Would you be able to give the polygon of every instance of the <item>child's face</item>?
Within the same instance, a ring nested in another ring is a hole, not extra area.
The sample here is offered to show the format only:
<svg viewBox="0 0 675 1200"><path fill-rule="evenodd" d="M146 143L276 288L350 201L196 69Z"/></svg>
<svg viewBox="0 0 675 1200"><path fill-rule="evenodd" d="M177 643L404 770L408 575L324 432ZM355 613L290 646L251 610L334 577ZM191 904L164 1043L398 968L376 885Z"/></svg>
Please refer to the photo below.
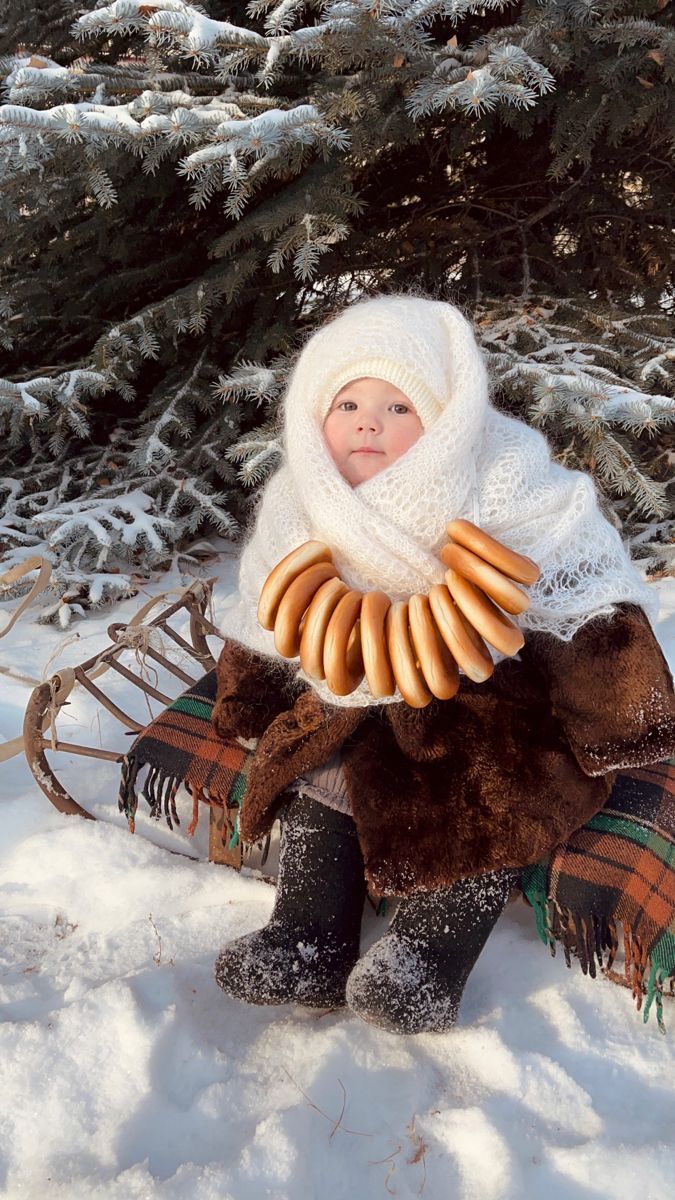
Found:
<svg viewBox="0 0 675 1200"><path fill-rule="evenodd" d="M362 377L347 384L334 398L323 426L324 437L332 457L342 476L353 486L369 479L399 458L423 435L424 427L413 406L404 393L392 384L376 378Z"/></svg>

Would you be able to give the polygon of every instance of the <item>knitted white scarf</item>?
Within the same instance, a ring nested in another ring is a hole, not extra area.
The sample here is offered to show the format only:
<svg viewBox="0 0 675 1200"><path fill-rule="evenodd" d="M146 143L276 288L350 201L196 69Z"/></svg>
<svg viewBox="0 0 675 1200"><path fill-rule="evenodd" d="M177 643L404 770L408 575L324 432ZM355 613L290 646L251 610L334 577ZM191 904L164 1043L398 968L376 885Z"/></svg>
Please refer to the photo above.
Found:
<svg viewBox="0 0 675 1200"><path fill-rule="evenodd" d="M600 511L592 477L552 462L547 442L540 432L497 411L489 401L486 368L469 323L453 305L402 294L364 300L350 306L309 338L291 374L284 400L284 463L266 484L240 563L239 589L222 619L222 634L277 659L273 633L258 626L256 612L261 589L270 571L288 552L310 538L329 544L339 575L349 586L361 590L382 589L395 601L444 581L444 566L435 555L446 541L445 526L453 518L467 518L515 550L535 560L543 573L528 591L532 606L515 620L525 630L546 630L567 641L593 616L611 613L617 601L637 602L655 621L659 602L633 564L618 532ZM350 380L367 376L385 379L399 387L414 404L426 430L417 442L393 464L354 488L339 474L323 438L322 425L335 394ZM373 698L365 680L348 696L338 697L323 683L307 678L296 659L298 677L311 685L327 704L351 706L401 702L400 691L385 700ZM505 657L491 647L494 662Z"/></svg>

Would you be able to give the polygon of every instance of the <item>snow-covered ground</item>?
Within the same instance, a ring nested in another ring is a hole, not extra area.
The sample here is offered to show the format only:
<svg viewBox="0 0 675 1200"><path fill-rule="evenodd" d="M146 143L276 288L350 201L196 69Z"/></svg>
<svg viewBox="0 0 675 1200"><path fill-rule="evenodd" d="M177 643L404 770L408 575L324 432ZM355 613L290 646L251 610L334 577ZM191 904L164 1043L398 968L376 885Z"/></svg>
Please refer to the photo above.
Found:
<svg viewBox="0 0 675 1200"><path fill-rule="evenodd" d="M508 906L469 979L457 1028L449 1034L403 1038L378 1031L348 1014L244 1006L225 997L213 981L212 963L225 940L264 924L274 901L270 885L207 862L205 819L192 843L139 815L137 835L131 838L116 808L117 766L72 756L67 781L99 822L61 816L41 794L20 755L0 766L0 930L0 1197L63 1200L258 1200L262 1198L425 1197L435 1200L590 1200L594 1197L654 1200L671 1194L675 1172L675 1004L665 1002L666 1038L652 1018L645 1027L627 991L604 980L592 981L549 955L536 936L530 911L521 903ZM130 619L145 597L141 595L65 631L33 624L28 613L0 644L0 666L36 679L57 669L83 660L107 643L107 624ZM68 711L69 739L84 742L113 736L121 749L129 741L84 699L74 698ZM30 686L0 673L0 742L18 736ZM675 665L675 579L658 583L662 606L657 632L672 669ZM225 554L217 565L216 617L232 585L234 560ZM128 702L130 686L107 673L101 685ZM363 930L368 943L385 927L371 912ZM189 581L176 573L152 584L151 593ZM167 846L190 851L193 859L167 853Z"/></svg>

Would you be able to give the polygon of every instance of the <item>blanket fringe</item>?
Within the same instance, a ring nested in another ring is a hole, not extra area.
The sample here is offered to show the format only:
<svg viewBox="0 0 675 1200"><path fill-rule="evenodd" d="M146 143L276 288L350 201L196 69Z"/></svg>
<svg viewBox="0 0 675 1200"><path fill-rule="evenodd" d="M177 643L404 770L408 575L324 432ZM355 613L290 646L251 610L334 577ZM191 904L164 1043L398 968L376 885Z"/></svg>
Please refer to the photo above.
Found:
<svg viewBox="0 0 675 1200"><path fill-rule="evenodd" d="M199 784L194 784L179 774L172 774L161 767L152 764L140 792L149 805L151 817L159 821L163 815L170 830L181 826L176 806L176 795L181 782L192 797L192 817L186 832L192 838L198 826L201 804L224 808L223 844L231 848L237 845L239 840L239 813L242 799L238 796L234 804L228 804L223 797L206 790ZM139 772L145 764L131 752L124 757L121 764L121 775L118 802L119 811L126 816L130 832L135 832L135 821L138 805L136 783Z"/></svg>
<svg viewBox="0 0 675 1200"><path fill-rule="evenodd" d="M554 956L558 943L562 946L566 964L570 968L572 954L576 957L583 973L596 978L596 966L606 975L630 988L638 1011L644 1006L643 1021L647 1021L654 1002L659 1031L666 1032L663 1016L664 985L669 981L669 993L675 994L675 962L667 966L654 960L638 937L626 922L586 912L577 912L560 906L548 896L544 887L540 886L528 892L528 900L532 904L538 934ZM617 927L620 923L623 927L624 971L623 978L613 970L619 944Z"/></svg>
<svg viewBox="0 0 675 1200"><path fill-rule="evenodd" d="M138 798L135 786L136 779L141 765L134 754L129 753L122 759L120 786L118 796L118 810L125 815L127 819L129 830L133 835L135 831L135 817L138 805Z"/></svg>
<svg viewBox="0 0 675 1200"><path fill-rule="evenodd" d="M175 800L176 794L182 780L182 776L171 774L159 767L151 766L143 786L142 794L149 804L150 810L150 816L159 821L163 813L169 829L173 830L174 826L180 826Z"/></svg>
<svg viewBox="0 0 675 1200"><path fill-rule="evenodd" d="M241 794L229 802L180 775L173 775L160 767L151 766L141 791L150 808L150 816L159 821L163 814L170 830L181 824L176 808L175 798L181 782L192 797L192 816L185 832L192 838L197 828L202 804L224 809L222 841L230 849L239 843L239 817L242 799ZM146 765L131 752L122 759L120 786L118 797L118 809L126 816L130 832L135 833L135 821L138 805L136 783L139 772ZM262 851L261 868L266 864L272 835L268 834L254 845Z"/></svg>
<svg viewBox="0 0 675 1200"><path fill-rule="evenodd" d="M238 828L240 804L227 803L226 799L219 795L204 789L201 785L192 783L187 778L182 781L186 789L192 797L193 804L192 811L192 818L187 830L188 835L192 837L198 827L201 805L222 808L224 812L224 818L222 836L222 845L232 848L238 844L239 838ZM235 813L234 819L231 815Z"/></svg>
<svg viewBox="0 0 675 1200"><path fill-rule="evenodd" d="M224 806L222 798L208 794L199 786L194 788L179 774L174 774L161 767L151 764L140 793L148 803L151 817L159 821L163 815L170 830L181 825L176 805L176 794L182 782L193 799L192 819L187 828L188 836L193 836L198 825L200 801L210 805ZM146 765L131 752L122 759L120 786L118 797L118 809L126 816L130 832L135 832L135 819L138 807L137 778L140 771Z"/></svg>

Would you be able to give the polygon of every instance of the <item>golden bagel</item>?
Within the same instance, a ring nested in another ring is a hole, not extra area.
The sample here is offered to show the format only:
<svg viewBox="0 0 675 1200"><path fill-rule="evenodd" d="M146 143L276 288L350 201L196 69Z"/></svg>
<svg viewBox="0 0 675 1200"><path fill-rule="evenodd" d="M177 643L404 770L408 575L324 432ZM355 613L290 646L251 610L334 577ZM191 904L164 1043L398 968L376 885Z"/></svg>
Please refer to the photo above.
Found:
<svg viewBox="0 0 675 1200"><path fill-rule="evenodd" d="M337 570L332 562L320 561L308 568L295 578L285 592L279 604L274 625L274 642L278 653L284 657L291 658L298 655L301 641L300 626L303 615L319 587L327 580L337 576Z"/></svg>
<svg viewBox="0 0 675 1200"><path fill-rule="evenodd" d="M360 659L360 640L355 633L355 627L358 620L362 601L362 593L350 589L338 602L330 618L327 628L324 643L323 667L327 685L334 694L341 696L350 694L360 683L364 673Z"/></svg>
<svg viewBox="0 0 675 1200"><path fill-rule="evenodd" d="M426 595L415 594L410 596L408 603L408 614L411 639L420 669L429 688L434 696L443 700L452 698L458 692L460 681L457 664L439 633L431 611L429 600Z"/></svg>
<svg viewBox="0 0 675 1200"><path fill-rule="evenodd" d="M422 675L417 666L414 650L411 642L408 621L408 603L404 601L393 602L387 613L385 625L390 659L397 684L403 698L411 707L422 708L429 704L433 697L426 685Z"/></svg>
<svg viewBox="0 0 675 1200"><path fill-rule="evenodd" d="M517 582L528 585L533 584L540 576L541 570L533 560L510 549L469 521L458 519L450 522L446 527L447 536L454 542L473 552Z"/></svg>
<svg viewBox="0 0 675 1200"><path fill-rule="evenodd" d="M393 695L397 687L388 654L385 629L387 613L392 603L389 598L383 591L374 591L364 594L360 614L360 625L361 647L366 678L372 695L376 698Z"/></svg>
<svg viewBox="0 0 675 1200"><path fill-rule="evenodd" d="M487 642L505 655L510 656L518 652L524 644L524 637L521 630L483 593L466 579L449 569L445 577L448 588L455 602L470 624Z"/></svg>
<svg viewBox="0 0 675 1200"><path fill-rule="evenodd" d="M346 655L346 663L349 674L355 677L359 683L364 678L364 666L361 646L360 625L360 614L353 627L347 644Z"/></svg>
<svg viewBox="0 0 675 1200"><path fill-rule="evenodd" d="M325 581L316 592L305 615L304 625L301 635L299 654L302 668L309 677L321 680L325 678L323 663L325 635L331 617L338 602L350 590L338 576Z"/></svg>
<svg viewBox="0 0 675 1200"><path fill-rule="evenodd" d="M481 589L504 610L515 615L527 610L530 605L530 600L526 593L504 574L464 547L450 543L443 547L439 556L446 566Z"/></svg>
<svg viewBox="0 0 675 1200"><path fill-rule="evenodd" d="M279 606L284 595L289 586L303 571L320 562L332 562L332 553L329 547L323 543L314 540L306 542L292 551L282 559L267 577L260 594L257 612L258 621L264 629L273 630Z"/></svg>
<svg viewBox="0 0 675 1200"><path fill-rule="evenodd" d="M431 587L428 596L431 610L440 634L458 665L473 682L485 682L494 672L494 663L487 647L473 628L469 627L456 606L445 584L438 584Z"/></svg>

